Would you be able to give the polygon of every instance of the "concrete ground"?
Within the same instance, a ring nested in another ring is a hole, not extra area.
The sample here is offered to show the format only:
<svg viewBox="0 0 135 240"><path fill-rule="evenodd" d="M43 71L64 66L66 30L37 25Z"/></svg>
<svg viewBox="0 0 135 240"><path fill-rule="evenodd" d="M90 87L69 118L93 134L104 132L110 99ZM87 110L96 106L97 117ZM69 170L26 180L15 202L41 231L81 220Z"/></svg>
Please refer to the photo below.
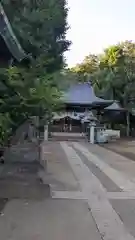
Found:
<svg viewBox="0 0 135 240"><path fill-rule="evenodd" d="M21 197L12 196L11 198L3 197L1 192L0 209L1 213L0 218L0 234L2 240L31 240L40 240L44 239L51 240L80 240L84 239L89 240L135 240L135 162L117 153L96 145L92 145L84 142L68 142L49 142L44 145L44 154L48 168L46 172L42 169L28 173L31 177L31 189L38 188L33 179L33 172L38 178L43 180L40 193L38 191L28 197L21 195ZM41 193L49 183L50 189L50 196L42 195ZM10 186L12 188L12 182Z"/></svg>
<svg viewBox="0 0 135 240"><path fill-rule="evenodd" d="M113 141L109 143L104 145L105 148L113 151L119 154L132 160L133 161L135 161L135 139L133 138L124 138L126 139L121 139L114 141Z"/></svg>
<svg viewBox="0 0 135 240"><path fill-rule="evenodd" d="M42 240L46 239L51 240L72 240L70 239L79 240L89 240L87 239L96 240L101 240L100 236L92 217L88 209L88 206L86 202L79 200L64 200L60 199L54 200L50 199L39 202L30 201L26 202L24 201L14 200L8 203L4 211L4 216L1 217L0 222L0 231L1 239L5 240L9 239L18 240Z"/></svg>
<svg viewBox="0 0 135 240"><path fill-rule="evenodd" d="M50 188L48 184L43 184L42 180L39 175L39 173L44 171L38 160L38 149L36 144L34 143L30 143L24 142L26 143L16 144L11 146L10 148L6 149L5 155L5 161L4 165L0 165L0 201L3 202L3 198L7 200L7 202L13 199L38 199L40 200L50 196Z"/></svg>

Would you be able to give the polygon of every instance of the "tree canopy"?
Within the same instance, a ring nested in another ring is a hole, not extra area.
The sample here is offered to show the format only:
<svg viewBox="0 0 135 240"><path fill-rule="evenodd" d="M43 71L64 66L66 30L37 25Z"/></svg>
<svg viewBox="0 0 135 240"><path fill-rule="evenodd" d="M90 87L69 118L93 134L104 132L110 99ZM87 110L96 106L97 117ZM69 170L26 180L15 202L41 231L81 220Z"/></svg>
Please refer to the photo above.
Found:
<svg viewBox="0 0 135 240"><path fill-rule="evenodd" d="M2 0L3 5L6 13L12 25L12 27L20 43L23 47L26 52L30 54L35 58L39 57L39 54L43 56L46 63L46 67L50 71L57 69L62 66L63 62L63 52L67 50L69 46L70 42L66 38L66 32L68 28L67 21L67 14L68 10L65 0L32 0L28 1L24 0L17 1L11 0Z"/></svg>
<svg viewBox="0 0 135 240"><path fill-rule="evenodd" d="M20 119L25 119L33 115L42 116L47 115L56 109L60 103L59 104L60 92L60 86L58 76L64 64L64 59L63 54L69 47L70 43L66 38L66 32L68 28L67 21L67 14L68 10L65 0L44 0L40 1L32 0L28 1L24 0L17 1L13 0L1 0L2 4L16 36L21 45L27 54L31 56L30 64L24 64L13 66L9 66L0 69L0 85L2 86L0 89L1 93L0 104L0 123L1 133L0 139L3 141L7 129L11 129L13 125L19 124ZM3 120L6 123L3 125Z"/></svg>
<svg viewBox="0 0 135 240"><path fill-rule="evenodd" d="M102 97L110 99L119 100L124 107L130 108L130 104L135 98L135 43L130 41L126 41L115 45L111 46L104 50L102 54L96 56L91 54L88 55L81 64L77 64L75 67L70 69L70 72L75 72L78 76L78 81L86 81L90 80L92 83L98 95L102 96ZM79 77L81 74L81 78Z"/></svg>

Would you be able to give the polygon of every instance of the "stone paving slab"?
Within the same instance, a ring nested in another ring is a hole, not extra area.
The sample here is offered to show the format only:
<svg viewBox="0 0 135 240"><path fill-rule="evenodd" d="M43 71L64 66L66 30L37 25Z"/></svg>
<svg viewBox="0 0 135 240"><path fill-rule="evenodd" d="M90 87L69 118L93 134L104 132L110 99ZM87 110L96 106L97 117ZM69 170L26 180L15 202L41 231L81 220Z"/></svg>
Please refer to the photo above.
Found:
<svg viewBox="0 0 135 240"><path fill-rule="evenodd" d="M125 226L131 234L135 237L135 199L111 199L110 201L113 207L122 220Z"/></svg>
<svg viewBox="0 0 135 240"><path fill-rule="evenodd" d="M128 159L113 153L99 146L93 145L86 143L78 143L78 149L75 148L75 143L69 142L64 143L54 142L46 142L44 150L44 156L47 161L48 168L47 173L40 170L37 178L41 177L43 181L51 186L52 198L45 199L42 194L44 190L33 182L33 177L37 172L37 167L30 168L30 163L27 167L23 167L21 174L21 178L18 178L20 174L17 170L8 173L7 177L8 181L7 185L1 185L0 188L8 191L14 194L14 186L17 176L18 182L16 188L18 183L26 183L24 180L26 175L29 179L29 183L34 184L29 186L25 191L25 196L28 200L22 200L24 194L19 185L17 191L21 193L21 199L8 201L5 193L5 199L0 199L0 208L5 207L0 218L0 231L2 240L45 240L43 239L52 240L90 240L135 240L135 234L134 228L135 224L135 195L133 190L135 186L135 182L129 182L124 189L128 189L132 184L132 188L130 192L126 191L121 192L120 185L125 186L125 181L132 179L135 173L135 168L131 170L135 165L131 165L126 172L126 166L128 166ZM85 155L81 146L85 147L89 154ZM29 201L26 192L29 194L35 194ZM0 184L3 182L3 177L1 177ZM31 192L35 187L36 193ZM16 168L20 168L20 163ZM130 168L132 173L130 176ZM112 169L117 170L112 172ZM10 183L10 178L13 181ZM2 190L0 196L1 197Z"/></svg>
<svg viewBox="0 0 135 240"><path fill-rule="evenodd" d="M82 152L87 158L87 159L95 165L106 175L120 188L124 191L130 192L135 191L135 178L130 177L126 174L123 172L113 168L110 164L106 163L100 156L98 157L94 154L90 152L87 148L88 147L81 146L80 144L76 143L72 144L78 149L82 151Z"/></svg>
<svg viewBox="0 0 135 240"><path fill-rule="evenodd" d="M124 172L130 179L130 177L135 178L135 162L133 161L132 161L126 157L122 156L121 155L109 150L102 147L98 145L94 145L87 143L83 143L82 141L81 145L87 147L88 150L96 156L98 157L115 169L121 171L119 172Z"/></svg>
<svg viewBox="0 0 135 240"><path fill-rule="evenodd" d="M26 199L24 198L33 199L44 199L50 197L50 188L48 184L43 184L43 183L39 177L38 174L39 171L43 172L42 168L38 162L28 163L21 163L21 164L17 162L18 163L15 163L5 164L3 170L1 171L0 178L0 198L3 199L7 198L6 199L10 200L14 198L21 199Z"/></svg>
<svg viewBox="0 0 135 240"><path fill-rule="evenodd" d="M134 240L135 238L128 232L120 218L111 205L107 198L107 193L105 189L102 185L99 180L88 168L83 162L74 149L66 143L61 143L62 146L67 156L71 166L75 173L81 186L82 192L86 197L87 195L87 201L92 213L94 219L96 223L102 239L107 240L117 240L115 239L124 240Z"/></svg>
<svg viewBox="0 0 135 240"><path fill-rule="evenodd" d="M79 184L69 164L66 156L62 148L61 147L59 142L46 142L44 146L44 152L45 160L47 160L47 172L43 175L42 176L44 183L49 183L51 187L52 190L63 191L78 191L80 188Z"/></svg>
<svg viewBox="0 0 135 240"><path fill-rule="evenodd" d="M135 140L134 142L133 138L128 138L130 139L126 138L128 139L120 139L114 142L111 142L107 144L103 144L103 148L104 147L123 156L128 158L133 161L135 161Z"/></svg>
<svg viewBox="0 0 135 240"><path fill-rule="evenodd" d="M89 162L90 162L94 163L94 158L92 161L93 156L94 156L98 157L99 161L101 161L105 164L106 168L103 168L102 171L108 173L111 169L116 169L117 173L119 172L119 175L123 174L126 178L122 180L122 177L121 180L126 183L125 179L128 182L132 181L132 190L131 188L128 192L128 188L130 188L130 184L128 185L127 183L126 191L118 192L110 192L111 189L110 189L106 187L107 192L106 195L109 201L119 218L123 223L125 228L131 235L131 236L135 237L135 195L134 188L135 184L134 177L135 171L135 167L134 163L130 160L110 151L107 150L99 146L93 145L95 146L82 143L80 144L88 150L89 150ZM87 157L84 161L84 156L82 153L79 155L81 159L86 165L89 169L89 170L93 172L93 166L88 164L88 160ZM105 188L105 185L99 175L94 173L95 175L100 181ZM83 148L81 149L80 145L77 142L78 148L79 150L76 150L77 154L82 150L83 152L84 150ZM115 181L116 176L114 173L114 178L112 174L110 177ZM70 145L72 146L77 145L74 143ZM104 204L101 204L100 208L102 208ZM95 158L95 164L98 163ZM127 171L126 170L126 166L128 166ZM130 169L131 171L132 174L130 174ZM108 164L109 168L107 166Z"/></svg>
<svg viewBox="0 0 135 240"><path fill-rule="evenodd" d="M88 160L84 154L82 154L82 152L75 148L75 149L77 153L80 157L84 163L100 181L103 186L105 187L108 192L119 192L123 190L115 184L105 173L104 175L104 172L99 169L98 166L97 166L93 163Z"/></svg>
<svg viewBox="0 0 135 240"><path fill-rule="evenodd" d="M108 199L115 199L124 200L122 199L127 200L135 200L135 192L107 192L107 195Z"/></svg>
<svg viewBox="0 0 135 240"><path fill-rule="evenodd" d="M16 240L60 240L101 240L100 235L97 229L94 221L88 206L86 202L78 200L48 200L39 202L29 201L26 202L24 201L13 200L7 204L4 211L4 215L0 219L0 234L2 240L7 240L11 239Z"/></svg>

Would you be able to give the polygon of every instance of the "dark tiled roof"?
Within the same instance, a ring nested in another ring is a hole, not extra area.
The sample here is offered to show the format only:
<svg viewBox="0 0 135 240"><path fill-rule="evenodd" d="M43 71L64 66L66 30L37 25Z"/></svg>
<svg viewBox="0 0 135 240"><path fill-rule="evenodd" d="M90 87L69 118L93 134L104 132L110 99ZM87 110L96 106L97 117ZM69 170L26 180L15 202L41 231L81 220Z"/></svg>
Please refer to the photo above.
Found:
<svg viewBox="0 0 135 240"><path fill-rule="evenodd" d="M125 109L121 107L122 106L118 103L120 102L115 101L114 103L109 106L105 108L105 110L112 111L125 111Z"/></svg>
<svg viewBox="0 0 135 240"><path fill-rule="evenodd" d="M0 36L4 41L11 54L16 60L20 62L21 61L25 58L26 58L26 55L19 43L17 39L14 34L8 19L0 2Z"/></svg>
<svg viewBox="0 0 135 240"><path fill-rule="evenodd" d="M96 97L95 93L94 92L93 88L90 83L77 83L69 88L69 89L64 95L63 99L65 104L83 105L107 105L107 106L113 102L109 100L105 100L101 98Z"/></svg>

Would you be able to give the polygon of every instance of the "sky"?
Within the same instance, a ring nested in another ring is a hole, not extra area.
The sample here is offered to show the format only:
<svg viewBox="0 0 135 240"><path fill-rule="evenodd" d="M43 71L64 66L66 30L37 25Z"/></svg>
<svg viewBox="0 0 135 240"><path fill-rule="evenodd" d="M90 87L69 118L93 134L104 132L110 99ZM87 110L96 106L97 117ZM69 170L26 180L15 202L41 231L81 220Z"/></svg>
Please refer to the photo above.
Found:
<svg viewBox="0 0 135 240"><path fill-rule="evenodd" d="M96 54L101 53L104 49L110 45L115 44L121 41L127 40L131 40L135 41L135 0L68 0L69 11L68 18L68 24L71 26L67 34L67 39L71 40L72 44L69 51L66 54L67 62L70 67L75 65L83 60L85 56L90 53L94 53Z"/></svg>

